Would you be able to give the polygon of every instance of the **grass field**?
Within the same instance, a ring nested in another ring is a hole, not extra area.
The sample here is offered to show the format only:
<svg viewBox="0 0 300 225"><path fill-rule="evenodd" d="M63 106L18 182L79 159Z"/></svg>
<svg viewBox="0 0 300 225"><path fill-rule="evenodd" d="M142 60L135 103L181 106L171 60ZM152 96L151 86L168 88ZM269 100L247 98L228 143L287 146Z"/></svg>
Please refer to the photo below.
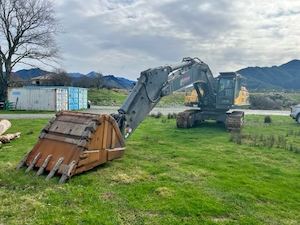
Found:
<svg viewBox="0 0 300 225"><path fill-rule="evenodd" d="M98 89L89 89L88 94L88 99L91 100L94 105L105 106L110 106L115 105L119 106L122 105L126 98L128 94L125 90L118 90ZM161 107L166 106L183 106L184 104L184 99L185 93L183 92L176 92L171 95L165 97L161 99L161 101L157 105Z"/></svg>
<svg viewBox="0 0 300 225"><path fill-rule="evenodd" d="M230 134L220 125L213 123L206 123L197 128L184 130L175 128L175 120L147 118L128 141L125 157L106 164L86 173L74 177L64 185L57 184L58 177L47 182L41 177L36 177L34 173L24 174L24 170L16 171L15 166L22 157L34 144L41 128L46 124L47 120L13 120L11 132L20 130L23 134L20 139L6 145L0 149L0 224L296 224L300 224L300 154L276 147L256 147L249 144L236 144L230 141ZM299 137L297 132L300 128L294 121L287 117L273 116L271 125L264 124L262 116L248 116L243 134L284 135L290 143L298 143Z"/></svg>
<svg viewBox="0 0 300 225"><path fill-rule="evenodd" d="M95 105L105 106L120 105L123 103L126 98L128 94L125 90L121 90L97 89L89 89L88 92L88 99Z"/></svg>
<svg viewBox="0 0 300 225"><path fill-rule="evenodd" d="M293 105L300 104L300 93L298 92L289 93L283 92L270 92L258 93L250 91L251 109L276 109L289 110L289 107ZM124 90L119 90L97 89L90 89L88 93L88 99L91 100L94 105L107 106L118 105L122 105L126 98L128 94L128 92ZM158 103L158 107L162 107L183 106L184 104L185 92L174 92L173 94L162 98Z"/></svg>
<svg viewBox="0 0 300 225"><path fill-rule="evenodd" d="M0 114L36 114L34 113L41 114L47 114L56 113L53 111L48 111L32 110L0 110Z"/></svg>

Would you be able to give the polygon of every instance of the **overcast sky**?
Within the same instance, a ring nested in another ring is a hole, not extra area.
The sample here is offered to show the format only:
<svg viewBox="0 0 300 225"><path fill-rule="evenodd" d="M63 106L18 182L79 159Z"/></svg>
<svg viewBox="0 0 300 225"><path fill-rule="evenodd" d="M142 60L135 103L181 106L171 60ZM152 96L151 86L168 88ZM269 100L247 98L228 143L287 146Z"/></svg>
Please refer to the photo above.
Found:
<svg viewBox="0 0 300 225"><path fill-rule="evenodd" d="M269 66L282 64L292 59L300 58L300 0L174 0L65 0L55 1L57 15L63 33L58 36L57 41L62 55L61 66L69 72L79 72L86 73L93 70L108 74L113 74L127 77L133 79L137 78L142 70L152 67L179 62L185 56L197 56L209 65L214 74L223 71L234 71L247 66Z"/></svg>

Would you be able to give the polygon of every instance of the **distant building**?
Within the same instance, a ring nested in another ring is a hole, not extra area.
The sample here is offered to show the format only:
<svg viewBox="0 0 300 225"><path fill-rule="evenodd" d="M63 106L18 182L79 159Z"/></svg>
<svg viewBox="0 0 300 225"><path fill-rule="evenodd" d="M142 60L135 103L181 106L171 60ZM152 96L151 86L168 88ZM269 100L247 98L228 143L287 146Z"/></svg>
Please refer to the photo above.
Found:
<svg viewBox="0 0 300 225"><path fill-rule="evenodd" d="M31 80L31 84L37 86L70 86L71 84L71 79L67 74L63 73L58 74L56 73L49 73L44 75L32 78Z"/></svg>
<svg viewBox="0 0 300 225"><path fill-rule="evenodd" d="M44 75L32 78L31 80L31 84L33 85L42 86L51 86L56 84L55 79L54 74L49 74L51 73Z"/></svg>

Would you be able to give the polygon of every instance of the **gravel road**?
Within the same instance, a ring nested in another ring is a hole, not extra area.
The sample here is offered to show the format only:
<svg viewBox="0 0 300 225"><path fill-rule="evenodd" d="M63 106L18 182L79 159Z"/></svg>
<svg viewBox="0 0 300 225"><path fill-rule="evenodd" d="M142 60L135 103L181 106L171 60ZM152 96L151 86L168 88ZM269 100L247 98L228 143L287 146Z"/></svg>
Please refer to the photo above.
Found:
<svg viewBox="0 0 300 225"><path fill-rule="evenodd" d="M0 114L0 118L5 119L47 119L51 118L56 114L40 114L36 113L38 114ZM289 116L290 112L290 111L267 110L250 110L246 109L242 111L244 111L246 115L276 115ZM85 112L99 114L105 114L116 113L119 107L113 106L115 107L107 106L93 106L89 109L82 112ZM154 108L151 113L155 113L160 112L165 115L169 113L178 113L183 111L187 109L189 109L189 107L169 107L165 108Z"/></svg>

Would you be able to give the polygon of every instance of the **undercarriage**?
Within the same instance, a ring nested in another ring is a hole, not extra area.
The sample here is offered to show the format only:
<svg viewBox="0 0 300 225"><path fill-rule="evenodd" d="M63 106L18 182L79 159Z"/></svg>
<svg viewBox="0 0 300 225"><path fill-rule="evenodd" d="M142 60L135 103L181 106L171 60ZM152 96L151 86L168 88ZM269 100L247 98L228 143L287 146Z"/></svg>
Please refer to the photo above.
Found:
<svg viewBox="0 0 300 225"><path fill-rule="evenodd" d="M218 111L203 111L199 109L190 109L192 110L187 110L178 114L176 119L176 123L178 128L191 128L207 120L214 120L220 123L224 123L227 130L232 131L240 131L244 121L244 112L242 111L234 111L230 112Z"/></svg>

